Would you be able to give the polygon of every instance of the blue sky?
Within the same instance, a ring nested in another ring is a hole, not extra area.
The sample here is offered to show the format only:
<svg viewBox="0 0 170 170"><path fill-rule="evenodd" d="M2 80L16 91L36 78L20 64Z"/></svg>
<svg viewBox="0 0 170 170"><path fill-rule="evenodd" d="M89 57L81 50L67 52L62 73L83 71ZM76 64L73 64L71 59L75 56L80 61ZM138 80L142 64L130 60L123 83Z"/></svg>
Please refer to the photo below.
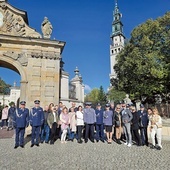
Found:
<svg viewBox="0 0 170 170"><path fill-rule="evenodd" d="M47 0L8 0L9 3L15 7L22 10L27 11L28 18L30 27L35 28L41 34L41 23L46 15L53 26L52 39L56 39L67 43L62 54L63 59L65 63L64 70L70 73L70 79L74 77L74 70L77 65L83 78L83 82L86 86L86 90L100 87L102 85L106 91L109 85L110 63L110 56L109 52L111 28L113 17L113 11L115 3L114 0ZM118 0L119 9L123 15L122 21L124 25L124 34L126 38L130 38L130 34L133 28L151 18L155 19L160 16L162 16L168 11L170 11L170 0ZM8 83L12 85L15 80L19 86L20 76L16 73L8 69L0 68L0 77Z"/></svg>

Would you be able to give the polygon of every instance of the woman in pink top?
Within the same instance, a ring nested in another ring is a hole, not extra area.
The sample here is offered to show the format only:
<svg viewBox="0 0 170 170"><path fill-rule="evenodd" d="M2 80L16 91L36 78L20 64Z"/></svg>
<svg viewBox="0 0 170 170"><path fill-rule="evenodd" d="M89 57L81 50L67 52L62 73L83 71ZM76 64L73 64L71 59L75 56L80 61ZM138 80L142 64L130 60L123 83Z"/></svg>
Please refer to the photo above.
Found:
<svg viewBox="0 0 170 170"><path fill-rule="evenodd" d="M61 128L62 133L61 138L61 143L66 143L66 138L67 132L69 125L69 118L68 111L67 107L64 107L62 110L61 114L60 114Z"/></svg>
<svg viewBox="0 0 170 170"><path fill-rule="evenodd" d="M1 128L2 130L5 122L5 126L7 126L8 112L8 106L6 105L2 111L2 116L1 120L2 118Z"/></svg>

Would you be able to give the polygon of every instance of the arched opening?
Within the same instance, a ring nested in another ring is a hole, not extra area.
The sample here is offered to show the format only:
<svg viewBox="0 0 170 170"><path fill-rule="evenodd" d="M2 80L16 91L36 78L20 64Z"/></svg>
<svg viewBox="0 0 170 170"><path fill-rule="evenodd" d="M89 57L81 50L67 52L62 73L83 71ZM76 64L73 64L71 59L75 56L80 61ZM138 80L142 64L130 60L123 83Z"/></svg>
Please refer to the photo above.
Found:
<svg viewBox="0 0 170 170"><path fill-rule="evenodd" d="M17 105L19 101L20 100L18 100L23 92L21 92L21 87L20 89L21 84L19 83L23 80L23 76L25 80L25 77L24 72L22 68L17 61L12 61L11 59L0 57L0 78L7 84L11 85L11 87L9 89L9 93L4 93L4 89L1 88L7 88L2 86L0 87L2 92L1 91L0 98L0 103L4 105L8 105L12 102L13 102Z"/></svg>
<svg viewBox="0 0 170 170"><path fill-rule="evenodd" d="M17 102L20 97L20 85L21 77L19 73L18 74L18 69L16 72L15 68L8 63L4 62L0 62L0 76L1 80L2 80L8 85L6 86L2 86L2 84L0 84L0 103L3 105L8 105L12 102L14 102L17 106ZM9 84L10 86L10 87L8 86Z"/></svg>
<svg viewBox="0 0 170 170"><path fill-rule="evenodd" d="M5 61L1 60L0 61L0 67L4 68L8 68L8 69L12 70L20 75L20 74L17 68L13 65ZM0 73L1 73L1 72L0 71Z"/></svg>

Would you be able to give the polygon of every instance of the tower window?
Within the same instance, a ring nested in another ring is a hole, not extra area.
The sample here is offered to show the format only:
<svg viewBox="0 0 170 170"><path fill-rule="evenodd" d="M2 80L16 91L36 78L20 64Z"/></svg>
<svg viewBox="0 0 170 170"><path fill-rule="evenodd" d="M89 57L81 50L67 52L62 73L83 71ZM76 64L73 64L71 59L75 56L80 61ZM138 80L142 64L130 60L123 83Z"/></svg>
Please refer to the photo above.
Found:
<svg viewBox="0 0 170 170"><path fill-rule="evenodd" d="M112 49L112 55L114 53Z"/></svg>

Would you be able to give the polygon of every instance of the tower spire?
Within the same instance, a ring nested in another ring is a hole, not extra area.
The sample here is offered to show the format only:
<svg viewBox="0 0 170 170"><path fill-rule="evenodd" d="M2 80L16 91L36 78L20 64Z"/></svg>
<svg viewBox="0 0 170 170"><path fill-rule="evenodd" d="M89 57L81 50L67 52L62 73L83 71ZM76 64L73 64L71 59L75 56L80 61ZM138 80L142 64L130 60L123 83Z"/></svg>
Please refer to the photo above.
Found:
<svg viewBox="0 0 170 170"><path fill-rule="evenodd" d="M119 10L118 4L118 0L113 1L115 2L115 6L113 12L113 17L112 28L111 37L110 54L110 63L111 69L110 80L111 80L117 77L116 73L114 69L114 65L116 64L116 58L117 54L121 51L122 48L124 48L124 43L125 37L123 33L123 25L121 21L122 15Z"/></svg>
<svg viewBox="0 0 170 170"><path fill-rule="evenodd" d="M118 0L115 0L115 7L119 6L116 4L118 4Z"/></svg>
<svg viewBox="0 0 170 170"><path fill-rule="evenodd" d="M115 0L115 7L114 14L118 14L119 12L118 4L118 0Z"/></svg>
<svg viewBox="0 0 170 170"><path fill-rule="evenodd" d="M121 21L122 14L119 12L118 1L119 0L115 0L115 7L113 12L113 16L112 31L112 36L119 34L122 34L123 36L123 25Z"/></svg>

